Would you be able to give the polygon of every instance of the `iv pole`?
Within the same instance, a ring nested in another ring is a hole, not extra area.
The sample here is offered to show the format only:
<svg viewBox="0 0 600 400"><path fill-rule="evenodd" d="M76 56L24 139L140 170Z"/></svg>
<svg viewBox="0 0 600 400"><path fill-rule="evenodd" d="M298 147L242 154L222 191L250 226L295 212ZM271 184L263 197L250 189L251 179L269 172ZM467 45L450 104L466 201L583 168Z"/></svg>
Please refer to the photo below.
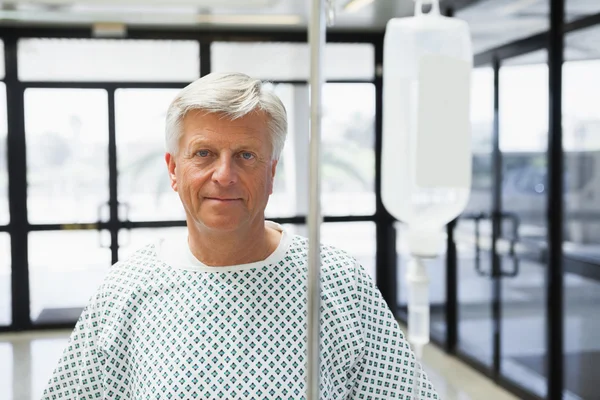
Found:
<svg viewBox="0 0 600 400"><path fill-rule="evenodd" d="M325 15L325 2L327 6L327 21L329 25L333 25L334 0L311 0L311 16L309 26L310 64L310 142L309 173L309 213L307 222L309 233L309 246L307 296L308 325L307 330L308 337L307 350L307 400L319 400L319 374L320 342L319 338L320 326L320 270L321 266L320 247L320 225L322 221L320 202L320 161L321 157L320 148L322 108L322 87L324 82L322 56L325 45L326 22Z"/></svg>

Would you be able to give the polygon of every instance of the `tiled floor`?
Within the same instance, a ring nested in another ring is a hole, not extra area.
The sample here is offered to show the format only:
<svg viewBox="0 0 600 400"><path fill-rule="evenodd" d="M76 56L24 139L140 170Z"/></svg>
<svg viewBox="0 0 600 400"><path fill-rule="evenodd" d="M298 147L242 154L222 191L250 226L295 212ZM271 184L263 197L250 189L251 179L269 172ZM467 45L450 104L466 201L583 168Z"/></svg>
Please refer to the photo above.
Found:
<svg viewBox="0 0 600 400"><path fill-rule="evenodd" d="M40 399L43 388L66 342L69 332L57 331L57 332L9 334L0 335L0 400L35 400ZM424 366L434 384L438 390L443 400L516 400L516 398L502 390L492 382L456 359L449 357L442 351L432 346L427 346L424 352Z"/></svg>

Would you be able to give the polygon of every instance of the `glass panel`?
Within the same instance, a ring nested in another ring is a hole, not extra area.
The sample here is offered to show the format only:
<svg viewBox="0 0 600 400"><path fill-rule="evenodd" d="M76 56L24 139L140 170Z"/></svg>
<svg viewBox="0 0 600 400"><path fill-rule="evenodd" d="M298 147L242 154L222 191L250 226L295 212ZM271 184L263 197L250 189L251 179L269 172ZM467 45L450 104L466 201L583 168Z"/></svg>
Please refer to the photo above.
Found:
<svg viewBox="0 0 600 400"><path fill-rule="evenodd" d="M471 105L472 148L473 152L472 185L469 201L465 213L489 213L492 205L493 177L493 161L492 157L493 145L494 101L494 73L492 67L475 68L472 75ZM482 234L491 235L491 225L488 220L483 220L480 227ZM464 228L471 227L468 223Z"/></svg>
<svg viewBox="0 0 600 400"><path fill-rule="evenodd" d="M10 218L9 214L8 193L8 162L7 158L8 154L7 145L7 119L6 96L6 88L4 83L0 81L0 225L5 225L9 223Z"/></svg>
<svg viewBox="0 0 600 400"><path fill-rule="evenodd" d="M564 273L564 318L563 322L564 336L564 399L592 399L598 395L598 388L597 383L600 364L600 342L597 337L600 329L600 315L597 308L600 303L600 281L597 274L592 277L587 277L573 273ZM585 271L588 273L596 271L600 268L597 264L588 264ZM565 261L565 269L569 269L569 261Z"/></svg>
<svg viewBox="0 0 600 400"><path fill-rule="evenodd" d="M288 122L288 131L285 145L277 166L273 191L266 208L265 212L266 218L277 217L286 217L298 215L306 215L308 211L308 169L307 163L308 155L308 135L309 127L308 88L304 85L278 84L270 87L281 100L286 107Z"/></svg>
<svg viewBox="0 0 600 400"><path fill-rule="evenodd" d="M37 324L64 322L73 322L77 320L82 310L96 290L105 276L111 263L111 254L110 249L100 247L100 233L96 231L56 231L52 232L30 232L28 249L31 298L31 319Z"/></svg>
<svg viewBox="0 0 600 400"><path fill-rule="evenodd" d="M308 80L310 75L310 56L308 43L253 43L231 42L216 42L211 45L211 71L216 72L234 71L243 72L258 79L277 80ZM346 44L336 43L328 43L325 48L324 61L324 75L326 79L374 79L374 48L371 44L353 43Z"/></svg>
<svg viewBox="0 0 600 400"><path fill-rule="evenodd" d="M105 90L69 89L27 89L24 94L25 110L25 124L27 147L28 216L30 223L86 223L97 222L99 218L99 208L108 201L109 194L108 179L108 131L107 94Z"/></svg>
<svg viewBox="0 0 600 400"><path fill-rule="evenodd" d="M129 220L135 221L148 220L176 220L185 219L185 214L177 193L172 190L165 161L165 119L168 106L179 91L175 89L118 89L115 94L116 117L116 134L118 169L118 192L119 202L129 205Z"/></svg>
<svg viewBox="0 0 600 400"><path fill-rule="evenodd" d="M505 66L501 68L500 83L500 149L502 153L502 201L503 211L507 216L502 225L502 236L510 238L518 231L519 238L529 241L536 241L542 246L547 243L547 154L549 102L548 97L548 72L546 63L538 64ZM515 277L502 279L501 300L502 336L501 359L501 373L510 380L542 397L546 397L546 373L537 367L546 357L546 264L519 259L519 270ZM502 258L503 271L512 271L515 267L512 258Z"/></svg>
<svg viewBox="0 0 600 400"><path fill-rule="evenodd" d="M444 241L439 256L434 259L425 260L429 276L430 326L431 335L443 341L446 336L446 247L446 241ZM396 236L397 266L397 288L399 293L398 300L400 308L403 312L408 312L408 291L409 289L407 276L409 263L411 258L407 240L408 232L408 228L404 223L395 222Z"/></svg>
<svg viewBox="0 0 600 400"><path fill-rule="evenodd" d="M564 198L566 215L564 240L569 244L564 250L569 254L583 256L600 262L600 118L597 107L600 103L600 60L565 62L563 69L564 80L563 89L563 145L565 152L565 189Z"/></svg>
<svg viewBox="0 0 600 400"><path fill-rule="evenodd" d="M368 274L372 276L375 281L376 277L376 227L374 222L353 222L325 223L321 224L321 243L325 245L333 246L346 252L360 263ZM306 225L286 225L285 226L289 233L308 237L308 230Z"/></svg>
<svg viewBox="0 0 600 400"><path fill-rule="evenodd" d="M519 260L519 273L515 278L502 278L502 307L501 314L503 320L501 326L502 343L501 350L501 373L520 385L532 391L542 398L546 398L547 391L545 362L546 346L546 308L545 285L546 265L539 263ZM502 268L505 272L514 269L514 261L509 258L502 258Z"/></svg>
<svg viewBox="0 0 600 400"><path fill-rule="evenodd" d="M13 357L12 345L10 342L4 343L0 341L0 388L2 388L2 395L7 397L2 397L9 400L13 400L13 368L14 370Z"/></svg>
<svg viewBox="0 0 600 400"><path fill-rule="evenodd" d="M11 310L12 306L11 293L12 292L11 287L11 248L10 235L6 233L0 233L0 326L4 325L6 326L11 324Z"/></svg>
<svg viewBox="0 0 600 400"><path fill-rule="evenodd" d="M564 263L564 337L564 399L579 398L590 399L598 396L597 381L597 372L600 368L600 342L597 335L600 330L600 314L597 309L600 302L600 250L600 117L597 110L600 99L600 46L598 41L600 37L600 27L595 27L570 33L565 36L567 60L563 66L563 137L565 181L564 203L565 207L564 250L566 255ZM600 3L591 2L590 7L600 8ZM568 0L567 7L579 3Z"/></svg>
<svg viewBox="0 0 600 400"><path fill-rule="evenodd" d="M129 230L121 230L119 233L119 259L124 260L138 250L152 243L156 243L161 238L168 239L186 237L187 235L187 227L172 227L170 228L144 228Z"/></svg>
<svg viewBox="0 0 600 400"><path fill-rule="evenodd" d="M475 68L472 75L471 97L471 117L473 160L471 194L464 215L455 228L455 239L457 248L458 302L458 332L459 348L487 366L492 366L492 347L491 282L489 278L481 276L477 271L477 267L482 271L491 271L491 255L483 250L476 252L475 220L466 218L468 214L490 214L492 206L493 176L493 161L492 156L493 146L494 100L494 73L491 67ZM490 219L483 219L479 221L479 235L491 238L492 232Z"/></svg>
<svg viewBox="0 0 600 400"><path fill-rule="evenodd" d="M326 215L372 215L375 211L374 181L375 177L374 133L375 105L375 90L372 84L335 84L326 84L323 91L322 182L322 212ZM308 214L308 144L309 120L308 87L281 84L275 86L275 92L279 95L286 107L288 114L288 137L277 170L274 191L266 211L268 217L278 217Z"/></svg>
<svg viewBox="0 0 600 400"><path fill-rule="evenodd" d="M199 43L194 41L140 40L85 39L36 39L20 39L18 45L18 76L21 81L146 81L189 82L199 77Z"/></svg>
<svg viewBox="0 0 600 400"><path fill-rule="evenodd" d="M4 79L5 77L5 67L4 48L4 43L1 39L0 41L0 79Z"/></svg>
<svg viewBox="0 0 600 400"><path fill-rule="evenodd" d="M474 220L459 220L456 227L456 233L467 232L472 241L457 241L457 260L458 269L457 273L458 289L458 345L461 350L485 365L491 368L493 359L492 306L492 280L479 274L477 269L488 272L491 270L491 253L481 250L477 253L474 240Z"/></svg>
<svg viewBox="0 0 600 400"><path fill-rule="evenodd" d="M525 65L502 67L500 79L500 146L503 164L502 201L504 211L514 214L520 218L519 237L523 238L542 241L546 241L546 200L547 194L546 183L547 165L546 156L548 128L548 73L546 64ZM504 228L505 236L512 231L512 227L508 221Z"/></svg>
<svg viewBox="0 0 600 400"><path fill-rule="evenodd" d="M327 215L340 215L375 214L375 195L374 191L375 167L374 141L375 137L375 87L371 84L327 84L323 89L322 154L322 201L323 213Z"/></svg>

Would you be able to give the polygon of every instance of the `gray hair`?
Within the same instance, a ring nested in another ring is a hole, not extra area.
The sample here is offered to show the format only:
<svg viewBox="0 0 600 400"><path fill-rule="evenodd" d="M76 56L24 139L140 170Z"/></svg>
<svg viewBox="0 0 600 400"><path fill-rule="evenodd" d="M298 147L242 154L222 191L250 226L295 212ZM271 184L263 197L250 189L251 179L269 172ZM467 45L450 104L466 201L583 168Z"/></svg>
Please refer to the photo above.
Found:
<svg viewBox="0 0 600 400"><path fill-rule="evenodd" d="M279 159L284 146L287 130L287 117L285 107L277 95L263 87L262 82L241 73L211 73L193 82L181 90L168 108L166 119L166 151L172 154L177 154L182 131L182 120L189 111L196 110L206 111L208 113L221 113L233 120L244 116L254 111L265 111L270 118L268 125L271 134L272 154L273 159Z"/></svg>

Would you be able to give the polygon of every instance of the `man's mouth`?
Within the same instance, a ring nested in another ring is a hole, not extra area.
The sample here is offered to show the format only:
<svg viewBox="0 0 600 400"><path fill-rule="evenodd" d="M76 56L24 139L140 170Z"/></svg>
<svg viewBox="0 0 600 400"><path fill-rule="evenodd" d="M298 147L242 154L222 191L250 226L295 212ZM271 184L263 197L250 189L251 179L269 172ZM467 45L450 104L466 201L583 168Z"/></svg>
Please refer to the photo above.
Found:
<svg viewBox="0 0 600 400"><path fill-rule="evenodd" d="M212 197L206 197L206 199L211 200L225 202L230 202L234 201L241 200L240 198L230 198Z"/></svg>

